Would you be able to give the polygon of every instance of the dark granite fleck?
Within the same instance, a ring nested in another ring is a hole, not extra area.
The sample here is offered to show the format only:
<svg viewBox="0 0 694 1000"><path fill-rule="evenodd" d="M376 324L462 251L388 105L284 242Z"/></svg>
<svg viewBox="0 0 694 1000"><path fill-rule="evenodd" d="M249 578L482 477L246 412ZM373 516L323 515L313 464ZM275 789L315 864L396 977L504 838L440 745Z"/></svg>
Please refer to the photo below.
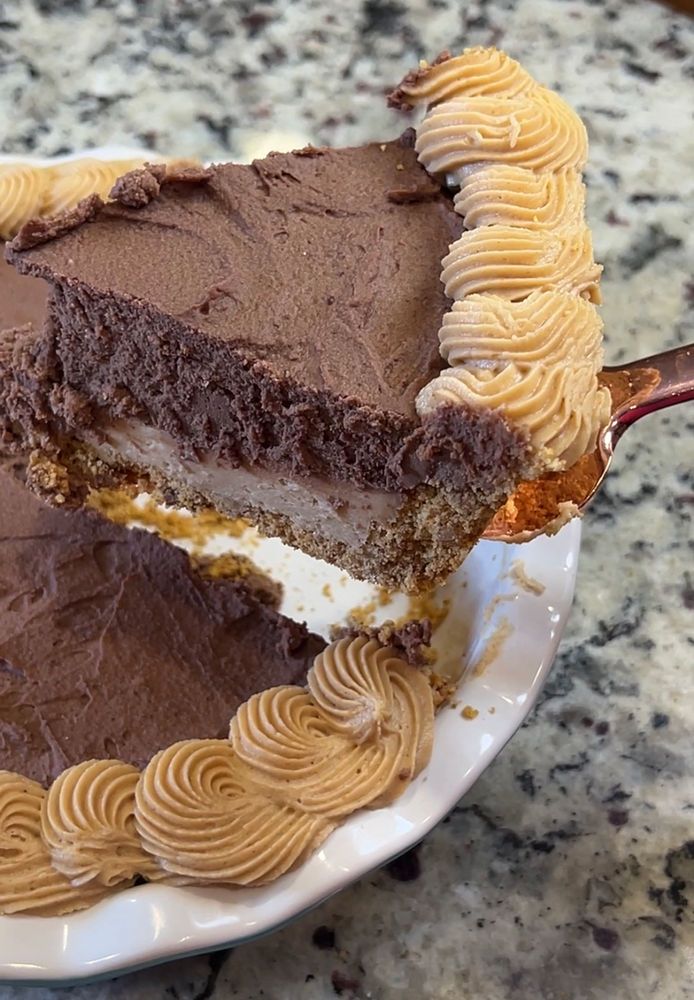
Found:
<svg viewBox="0 0 694 1000"><path fill-rule="evenodd" d="M365 0L363 7L364 26L363 30L367 33L374 32L384 34L390 34L398 28L405 9L401 4L390 0Z"/></svg>
<svg viewBox="0 0 694 1000"><path fill-rule="evenodd" d="M619 802L628 800L632 797L632 793L627 792L618 785L611 790L607 796L602 799L603 803Z"/></svg>
<svg viewBox="0 0 694 1000"><path fill-rule="evenodd" d="M669 29L666 35L658 39L653 43L653 47L656 51L661 52L679 61L685 59L689 53L686 48L681 42L676 28L673 24Z"/></svg>
<svg viewBox="0 0 694 1000"><path fill-rule="evenodd" d="M630 247L619 257L619 264L626 274L634 274L639 272L663 253L672 250L679 249L682 245L682 239L667 232L660 223L649 224L645 231L639 229Z"/></svg>
<svg viewBox="0 0 694 1000"><path fill-rule="evenodd" d="M331 981L334 993L339 996L346 994L352 994L360 988L360 981L346 975L338 970L334 970L331 975Z"/></svg>
<svg viewBox="0 0 694 1000"><path fill-rule="evenodd" d="M676 194L648 191L638 191L629 195L628 200L630 204L655 204L665 202L676 202L680 200L680 196Z"/></svg>
<svg viewBox="0 0 694 1000"><path fill-rule="evenodd" d="M215 991L218 979L224 965L233 953L233 950L221 950L211 954L208 959L209 963L209 972L206 980L201 990L193 995L192 1000L210 1000Z"/></svg>
<svg viewBox="0 0 694 1000"><path fill-rule="evenodd" d="M322 950L329 950L335 948L336 937L334 929L324 925L319 925L314 931L311 939L313 944L318 948Z"/></svg>
<svg viewBox="0 0 694 1000"><path fill-rule="evenodd" d="M385 870L395 881L406 882L413 881L419 878L421 874L421 863L419 855L420 844L397 857L386 866Z"/></svg>
<svg viewBox="0 0 694 1000"><path fill-rule="evenodd" d="M649 939L660 948L666 951L674 951L676 942L676 934L674 928L664 920L654 915L645 915L639 918L639 924L646 927L653 932L652 937Z"/></svg>
<svg viewBox="0 0 694 1000"><path fill-rule="evenodd" d="M694 889L694 840L689 840L680 847L668 852L665 867L665 873L671 879L666 895L675 908L674 916L677 922L681 922L685 910L689 908L690 902L689 896L684 891Z"/></svg>
<svg viewBox="0 0 694 1000"><path fill-rule="evenodd" d="M260 33L263 28L272 20L274 15L271 11L255 8L241 18L241 24L247 29L249 37L253 38Z"/></svg>
<svg viewBox="0 0 694 1000"><path fill-rule="evenodd" d="M618 612L610 621L600 620L597 626L597 630L585 641L591 645L600 648L618 638L633 634L639 627L645 614L645 609L632 595L626 595Z"/></svg>
<svg viewBox="0 0 694 1000"><path fill-rule="evenodd" d="M562 762L554 765L550 768L549 775L550 780L554 780L556 774L561 773L574 772L583 770L589 763L589 758L587 753L583 752L579 754L579 759L574 761Z"/></svg>
<svg viewBox="0 0 694 1000"><path fill-rule="evenodd" d="M619 945L620 941L619 934L612 929L605 927L601 927L593 926L592 930L593 940L598 947L606 951L614 951Z"/></svg>
<svg viewBox="0 0 694 1000"><path fill-rule="evenodd" d="M644 81L651 83L655 82L661 78L662 74L660 71L649 70L648 68L636 62L629 60L625 60L622 64L626 70Z"/></svg>
<svg viewBox="0 0 694 1000"><path fill-rule="evenodd" d="M525 769L515 777L524 793L532 799L536 793L536 789L533 770Z"/></svg>
<svg viewBox="0 0 694 1000"><path fill-rule="evenodd" d="M626 220L618 216L614 210L615 209L610 209L605 217L605 221L611 226L629 227L630 223Z"/></svg>
<svg viewBox="0 0 694 1000"><path fill-rule="evenodd" d="M610 809L607 814L608 822L613 826L618 828L627 824L629 820L629 814L628 810Z"/></svg>
<svg viewBox="0 0 694 1000"><path fill-rule="evenodd" d="M538 853L548 854L555 850L555 845L546 840L535 840L530 843L531 848Z"/></svg>
<svg viewBox="0 0 694 1000"><path fill-rule="evenodd" d="M665 890L661 887L651 886L650 885L648 889L648 897L651 901L655 902L659 905L662 905Z"/></svg>

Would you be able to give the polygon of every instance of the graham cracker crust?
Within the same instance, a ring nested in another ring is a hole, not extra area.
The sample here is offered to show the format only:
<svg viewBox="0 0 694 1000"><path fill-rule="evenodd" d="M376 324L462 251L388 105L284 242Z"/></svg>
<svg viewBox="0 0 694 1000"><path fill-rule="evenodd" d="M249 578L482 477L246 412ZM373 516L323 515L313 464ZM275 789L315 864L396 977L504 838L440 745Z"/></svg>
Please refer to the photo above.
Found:
<svg viewBox="0 0 694 1000"><path fill-rule="evenodd" d="M84 504L93 490L118 488L132 493L143 489L167 504L196 512L213 509L228 519L243 517L255 525L263 535L274 537L317 558L342 567L355 577L410 594L429 592L457 569L504 498L503 493L483 509L475 504L472 514L456 504L456 495L428 485L419 485L412 490L394 518L387 524L373 522L365 540L356 547L298 527L285 515L264 508L226 503L215 497L214 502L184 482L167 476L150 467L107 463L87 445L69 441L62 445L57 459L36 451L32 456L28 476L29 486L52 503Z"/></svg>

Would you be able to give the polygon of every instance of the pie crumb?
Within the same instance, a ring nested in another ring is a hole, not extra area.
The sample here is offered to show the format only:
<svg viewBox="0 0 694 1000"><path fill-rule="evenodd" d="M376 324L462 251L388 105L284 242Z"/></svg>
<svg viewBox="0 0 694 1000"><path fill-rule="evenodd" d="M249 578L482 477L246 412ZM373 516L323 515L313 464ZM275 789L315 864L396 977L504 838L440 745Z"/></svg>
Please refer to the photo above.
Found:
<svg viewBox="0 0 694 1000"><path fill-rule="evenodd" d="M543 594L546 588L544 584L533 578L527 575L522 560L517 560L513 562L509 575L518 583L518 585L523 589L538 596Z"/></svg>

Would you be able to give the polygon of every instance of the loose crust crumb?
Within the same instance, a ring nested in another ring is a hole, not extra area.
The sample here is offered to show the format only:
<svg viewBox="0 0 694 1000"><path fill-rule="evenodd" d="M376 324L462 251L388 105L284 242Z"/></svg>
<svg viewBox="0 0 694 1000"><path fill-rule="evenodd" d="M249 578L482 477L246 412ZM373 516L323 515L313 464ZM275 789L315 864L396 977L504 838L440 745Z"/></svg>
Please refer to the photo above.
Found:
<svg viewBox="0 0 694 1000"><path fill-rule="evenodd" d="M546 586L537 580L527 575L522 560L516 560L512 565L509 575L525 590L536 595L540 595L544 593Z"/></svg>
<svg viewBox="0 0 694 1000"><path fill-rule="evenodd" d="M479 658L470 669L473 676L478 677L482 675L486 670L497 658L505 641L513 633L513 628L508 620L503 618L498 624L487 642Z"/></svg>
<svg viewBox="0 0 694 1000"><path fill-rule="evenodd" d="M223 534L233 538L239 538L251 526L247 520L226 518L211 509L202 510L192 514L185 514L178 510L169 510L162 507L149 497L142 502L120 490L104 489L91 492L86 504L117 524L129 525L133 523L154 529L165 541L187 541L191 543L194 552L203 549L214 535Z"/></svg>

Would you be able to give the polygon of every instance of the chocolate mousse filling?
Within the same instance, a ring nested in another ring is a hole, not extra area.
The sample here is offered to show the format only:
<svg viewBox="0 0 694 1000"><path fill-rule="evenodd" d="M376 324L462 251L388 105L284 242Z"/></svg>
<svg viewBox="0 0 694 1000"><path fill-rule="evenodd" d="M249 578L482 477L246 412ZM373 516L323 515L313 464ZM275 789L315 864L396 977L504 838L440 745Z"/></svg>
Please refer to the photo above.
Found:
<svg viewBox="0 0 694 1000"><path fill-rule="evenodd" d="M8 256L22 272L47 279L53 287L43 345L14 365L13 377L31 397L35 421L22 417L25 437L42 428L64 453L78 442L110 467L141 478L183 504L212 505L228 515L247 514L265 531L367 578L412 591L431 586L454 569L518 480L534 471L528 440L497 413L462 406L442 407L422 421L414 410L417 393L441 370L437 333L449 304L439 279L441 259L463 228L450 199L418 163L409 133L397 141L342 150L312 149L272 156L247 166L228 164L165 184L141 170L121 180L107 207L91 202L60 225L35 223L18 237ZM37 350L43 355L41 376L33 367ZM81 461L82 474L89 480L92 465Z"/></svg>

